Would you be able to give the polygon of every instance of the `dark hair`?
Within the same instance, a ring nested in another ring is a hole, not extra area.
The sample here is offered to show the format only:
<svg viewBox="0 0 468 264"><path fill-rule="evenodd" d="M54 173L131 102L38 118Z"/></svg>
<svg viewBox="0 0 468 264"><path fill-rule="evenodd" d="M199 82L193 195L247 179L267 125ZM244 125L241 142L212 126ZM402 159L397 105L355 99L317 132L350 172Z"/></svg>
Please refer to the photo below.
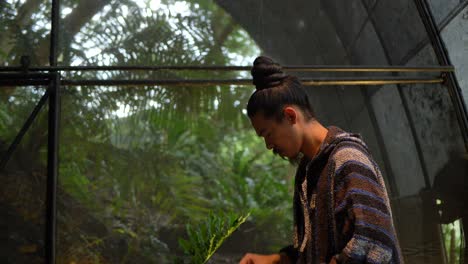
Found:
<svg viewBox="0 0 468 264"><path fill-rule="evenodd" d="M287 105L294 105L300 108L307 120L315 117L312 106L310 104L306 91L297 77L284 74L280 65L276 63L271 59L264 56L255 58L251 72L253 79L253 83L256 87L256 91L250 96L247 106L247 114L251 118L260 112L264 114L265 118L276 118L276 120L281 121L283 117L282 108Z"/></svg>

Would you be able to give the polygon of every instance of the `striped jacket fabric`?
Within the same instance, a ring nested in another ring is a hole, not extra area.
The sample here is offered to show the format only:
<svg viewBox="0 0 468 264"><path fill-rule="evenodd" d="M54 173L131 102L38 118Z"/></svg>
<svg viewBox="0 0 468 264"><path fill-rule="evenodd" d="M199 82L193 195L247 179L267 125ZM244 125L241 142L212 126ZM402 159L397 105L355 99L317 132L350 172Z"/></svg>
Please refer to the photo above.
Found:
<svg viewBox="0 0 468 264"><path fill-rule="evenodd" d="M300 163L296 173L293 205L294 217L294 244L280 250L288 255L292 263L329 263L333 259L338 263L402 263L402 257L392 219L391 209L384 181L378 167L372 158L367 147L359 135L347 133L336 127L329 127L327 135L317 155L311 160L304 157Z"/></svg>

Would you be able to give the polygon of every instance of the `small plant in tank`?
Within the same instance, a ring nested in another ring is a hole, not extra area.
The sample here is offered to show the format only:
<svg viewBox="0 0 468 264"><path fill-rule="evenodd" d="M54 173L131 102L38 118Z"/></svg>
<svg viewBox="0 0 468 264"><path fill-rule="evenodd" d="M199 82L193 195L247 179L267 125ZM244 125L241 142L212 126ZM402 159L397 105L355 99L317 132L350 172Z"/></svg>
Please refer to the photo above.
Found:
<svg viewBox="0 0 468 264"><path fill-rule="evenodd" d="M176 263L203 264L209 262L208 261L228 237L232 235L235 230L246 221L250 214L250 212L240 215L232 212L226 213L216 213L210 212L207 219L196 226L189 224L186 225L187 239L179 238L179 245L182 249L185 255L185 257L177 259Z"/></svg>

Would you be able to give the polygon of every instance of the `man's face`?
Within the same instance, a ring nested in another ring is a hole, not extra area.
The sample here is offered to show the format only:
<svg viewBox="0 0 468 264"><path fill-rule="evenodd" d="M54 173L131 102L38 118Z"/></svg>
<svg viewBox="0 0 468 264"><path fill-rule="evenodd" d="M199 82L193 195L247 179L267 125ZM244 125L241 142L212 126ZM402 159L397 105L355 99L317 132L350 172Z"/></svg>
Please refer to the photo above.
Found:
<svg viewBox="0 0 468 264"><path fill-rule="evenodd" d="M274 153L286 158L291 159L295 159L298 155L300 151L301 143L300 139L294 126L286 117L279 121L274 118L266 118L262 113L258 113L251 118L251 122L258 136L263 137L267 148L273 150Z"/></svg>

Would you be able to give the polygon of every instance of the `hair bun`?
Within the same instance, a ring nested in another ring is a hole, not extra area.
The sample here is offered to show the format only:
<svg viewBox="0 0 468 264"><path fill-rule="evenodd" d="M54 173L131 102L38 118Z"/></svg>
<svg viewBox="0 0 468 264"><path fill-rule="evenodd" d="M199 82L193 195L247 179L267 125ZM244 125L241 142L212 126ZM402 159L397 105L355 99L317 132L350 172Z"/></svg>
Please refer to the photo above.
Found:
<svg viewBox="0 0 468 264"><path fill-rule="evenodd" d="M271 59L264 56L260 56L255 59L253 65L251 72L253 79L253 83L256 87L257 90L265 89L276 86L281 83L281 81L287 76L283 72L281 66L277 63L276 63Z"/></svg>

